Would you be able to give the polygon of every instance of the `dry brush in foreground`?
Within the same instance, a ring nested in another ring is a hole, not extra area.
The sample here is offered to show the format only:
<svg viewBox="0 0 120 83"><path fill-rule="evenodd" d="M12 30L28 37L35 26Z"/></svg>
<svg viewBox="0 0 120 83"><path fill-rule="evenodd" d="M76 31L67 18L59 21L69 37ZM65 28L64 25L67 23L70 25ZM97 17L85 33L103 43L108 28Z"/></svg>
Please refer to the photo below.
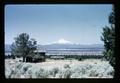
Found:
<svg viewBox="0 0 120 83"><path fill-rule="evenodd" d="M112 66L106 61L96 60L86 60L82 61L72 60L47 60L46 62L38 63L31 63L19 62L18 60L6 59L5 62L5 77L8 78L113 78L114 70Z"/></svg>

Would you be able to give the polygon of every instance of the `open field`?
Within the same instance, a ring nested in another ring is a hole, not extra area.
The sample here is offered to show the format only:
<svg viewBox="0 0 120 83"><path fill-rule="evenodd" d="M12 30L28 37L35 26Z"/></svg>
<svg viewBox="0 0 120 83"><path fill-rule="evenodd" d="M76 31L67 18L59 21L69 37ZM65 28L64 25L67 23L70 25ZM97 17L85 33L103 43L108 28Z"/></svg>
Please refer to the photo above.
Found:
<svg viewBox="0 0 120 83"><path fill-rule="evenodd" d="M6 78L113 78L114 70L112 66L106 61L103 61L99 59L87 59L82 61L72 60L53 60L47 59L46 62L36 63L31 63L19 62L19 59L6 59L5 62L5 74Z"/></svg>

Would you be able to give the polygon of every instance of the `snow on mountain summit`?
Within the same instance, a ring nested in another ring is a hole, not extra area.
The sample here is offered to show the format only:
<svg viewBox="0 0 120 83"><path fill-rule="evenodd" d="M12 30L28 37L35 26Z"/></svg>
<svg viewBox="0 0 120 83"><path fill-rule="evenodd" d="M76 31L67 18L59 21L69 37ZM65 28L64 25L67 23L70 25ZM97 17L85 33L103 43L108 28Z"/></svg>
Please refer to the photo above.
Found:
<svg viewBox="0 0 120 83"><path fill-rule="evenodd" d="M71 42L62 38L57 41L53 43L62 44L73 44Z"/></svg>

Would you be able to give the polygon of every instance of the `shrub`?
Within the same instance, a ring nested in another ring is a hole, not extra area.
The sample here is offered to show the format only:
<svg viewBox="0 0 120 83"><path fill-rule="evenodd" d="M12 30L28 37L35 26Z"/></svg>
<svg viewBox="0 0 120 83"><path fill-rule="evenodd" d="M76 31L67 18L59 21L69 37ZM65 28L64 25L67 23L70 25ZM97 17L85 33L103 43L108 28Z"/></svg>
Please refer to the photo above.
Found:
<svg viewBox="0 0 120 83"><path fill-rule="evenodd" d="M40 68L38 72L36 72L37 78L47 78L48 76L48 72L45 70L41 68Z"/></svg>
<svg viewBox="0 0 120 83"><path fill-rule="evenodd" d="M67 70L63 71L62 76L62 78L70 78L72 73L70 69L65 69Z"/></svg>
<svg viewBox="0 0 120 83"><path fill-rule="evenodd" d="M27 70L31 67L33 66L29 64L24 64L21 69L22 74L25 74Z"/></svg>
<svg viewBox="0 0 120 83"><path fill-rule="evenodd" d="M58 72L59 72L59 68L57 67L53 68L53 69L49 71L49 74L54 77L55 77Z"/></svg>
<svg viewBox="0 0 120 83"><path fill-rule="evenodd" d="M83 59L79 57L78 60L79 61L81 61Z"/></svg>
<svg viewBox="0 0 120 83"><path fill-rule="evenodd" d="M69 64L65 64L64 67L65 68L70 68Z"/></svg>

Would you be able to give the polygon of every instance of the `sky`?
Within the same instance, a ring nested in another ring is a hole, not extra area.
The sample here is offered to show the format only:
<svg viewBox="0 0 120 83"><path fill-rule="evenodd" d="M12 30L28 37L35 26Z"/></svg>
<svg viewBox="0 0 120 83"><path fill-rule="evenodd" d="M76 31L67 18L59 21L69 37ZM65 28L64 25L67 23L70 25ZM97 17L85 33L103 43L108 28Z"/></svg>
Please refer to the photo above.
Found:
<svg viewBox="0 0 120 83"><path fill-rule="evenodd" d="M100 39L103 27L109 25L108 20L108 16L112 10L112 4L50 4L26 5L23 4L19 5L6 5L5 8L5 44L11 44L14 42L14 38L20 34L21 33L27 33L31 36L29 37L32 38L36 39L38 45L39 44L43 44L41 45L56 43L64 43L83 44L103 44L103 43Z"/></svg>

